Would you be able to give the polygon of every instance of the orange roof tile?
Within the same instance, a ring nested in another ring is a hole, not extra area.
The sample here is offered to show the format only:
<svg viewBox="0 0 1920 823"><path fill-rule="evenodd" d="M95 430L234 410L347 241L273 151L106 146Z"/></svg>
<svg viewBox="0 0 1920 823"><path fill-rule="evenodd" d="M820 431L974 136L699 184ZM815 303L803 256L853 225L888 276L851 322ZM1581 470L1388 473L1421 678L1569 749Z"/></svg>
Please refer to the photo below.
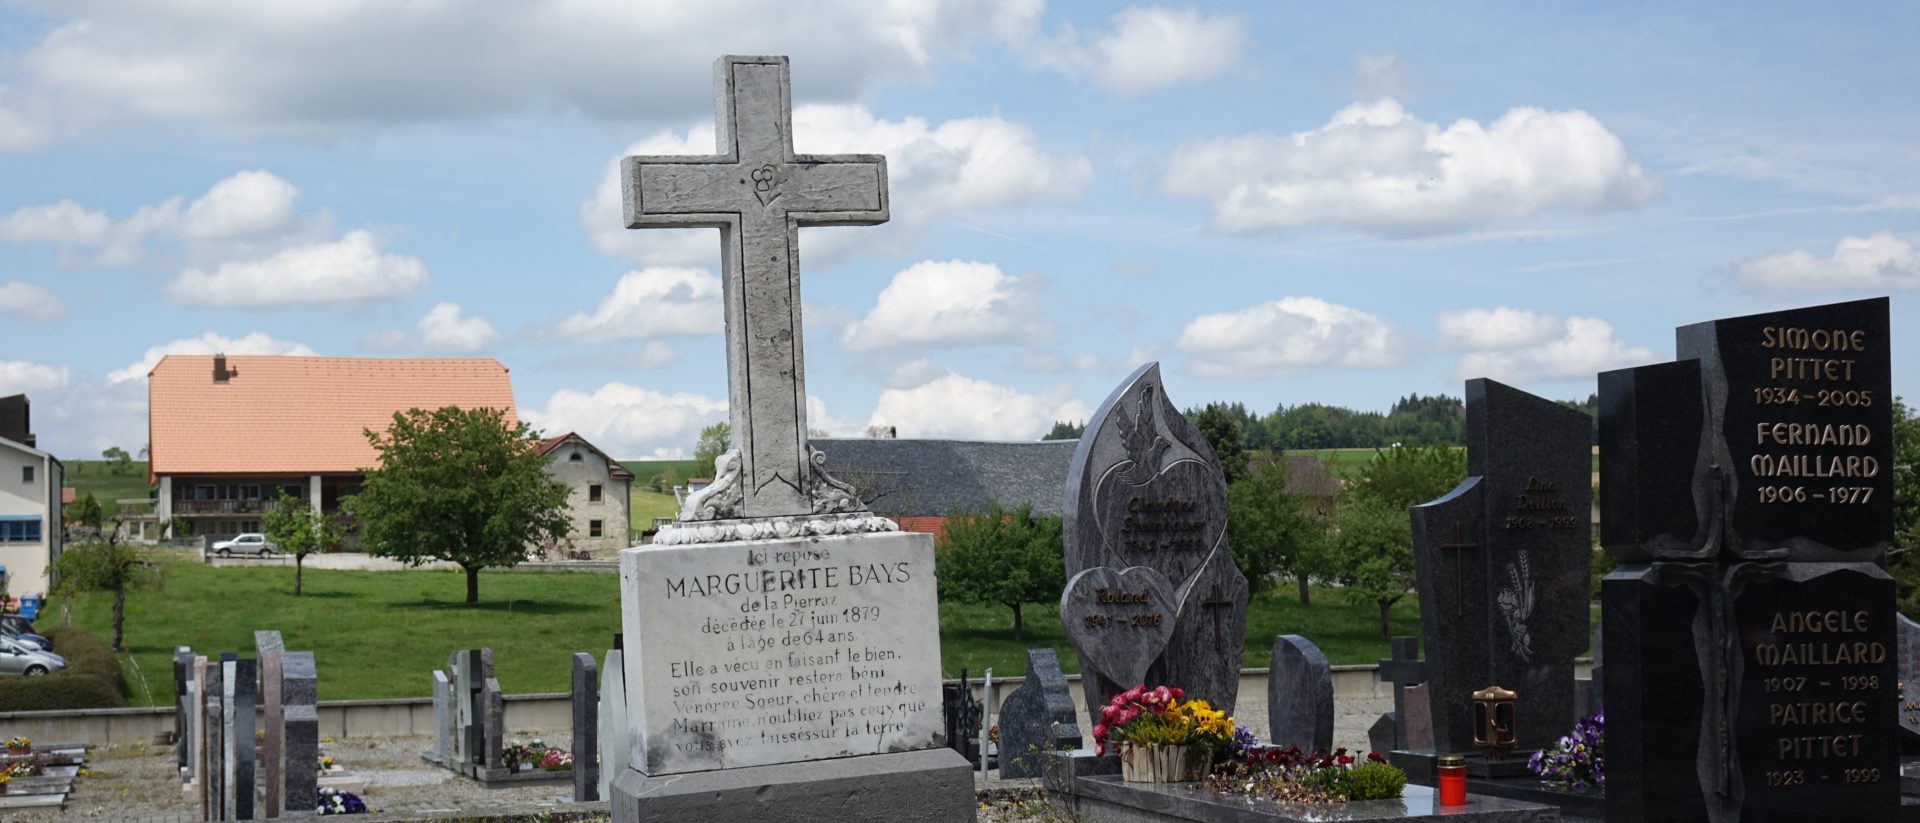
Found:
<svg viewBox="0 0 1920 823"><path fill-rule="evenodd" d="M214 382L214 355L168 355L149 374L149 424L150 474L280 474L353 473L377 464L378 457L362 430L385 430L395 412L417 407L496 408L517 419L507 368L492 359L397 359L227 355L228 382Z"/></svg>

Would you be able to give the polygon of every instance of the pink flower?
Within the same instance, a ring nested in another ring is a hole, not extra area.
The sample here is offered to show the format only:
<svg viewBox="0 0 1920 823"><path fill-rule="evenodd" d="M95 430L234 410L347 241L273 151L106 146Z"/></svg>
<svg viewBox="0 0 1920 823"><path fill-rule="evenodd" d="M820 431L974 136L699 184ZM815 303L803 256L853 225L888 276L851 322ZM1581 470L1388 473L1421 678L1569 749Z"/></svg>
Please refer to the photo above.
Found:
<svg viewBox="0 0 1920 823"><path fill-rule="evenodd" d="M1103 724L1096 724L1093 728L1093 734L1096 740L1104 740L1108 732L1108 727Z"/></svg>

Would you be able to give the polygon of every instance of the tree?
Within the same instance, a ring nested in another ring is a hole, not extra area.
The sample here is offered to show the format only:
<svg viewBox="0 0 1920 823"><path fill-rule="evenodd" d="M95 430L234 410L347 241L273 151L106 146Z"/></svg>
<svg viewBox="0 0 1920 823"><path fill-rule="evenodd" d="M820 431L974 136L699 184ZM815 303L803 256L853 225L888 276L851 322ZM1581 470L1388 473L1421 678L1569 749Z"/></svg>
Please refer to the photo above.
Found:
<svg viewBox="0 0 1920 823"><path fill-rule="evenodd" d="M105 541L92 541L67 548L60 556L55 566L57 581L54 591L66 600L84 592L110 592L112 596L112 650L124 651L124 622L126 593L158 584L160 577L157 569L142 558L133 546L119 543L117 527Z"/></svg>
<svg viewBox="0 0 1920 823"><path fill-rule="evenodd" d="M1014 611L1014 641L1024 640L1022 604L1056 602L1065 587L1062 521L1056 517L1033 514L1030 504L1008 511L995 502L983 513L952 512L948 515L937 558L937 581L941 600L1002 605Z"/></svg>
<svg viewBox="0 0 1920 823"><path fill-rule="evenodd" d="M68 513L69 519L74 523L97 530L102 527L104 520L103 508L93 493L90 491L77 498L73 507Z"/></svg>
<svg viewBox="0 0 1920 823"><path fill-rule="evenodd" d="M1301 605L1310 605L1309 578L1322 572L1326 534L1320 523L1309 513L1301 498L1286 491L1287 472L1283 461L1264 461L1239 482L1227 488L1227 536L1236 562L1257 592L1273 585L1276 574L1296 577Z"/></svg>
<svg viewBox="0 0 1920 823"><path fill-rule="evenodd" d="M718 457L731 447L731 437L730 424L726 422L719 422L704 428L700 433L695 449L695 477L713 478L715 474L715 463Z"/></svg>
<svg viewBox="0 0 1920 823"><path fill-rule="evenodd" d="M1347 598L1355 602L1373 601L1378 607L1380 636L1383 642L1391 638L1389 615L1391 607L1408 593L1416 582L1411 536L1411 521L1405 509L1364 497L1342 506L1339 517L1340 527L1338 538L1339 558Z"/></svg>
<svg viewBox="0 0 1920 823"><path fill-rule="evenodd" d="M110 471L115 474L122 474L131 466L131 456L123 449L116 446L106 448L102 452L103 458L111 463Z"/></svg>
<svg viewBox="0 0 1920 823"><path fill-rule="evenodd" d="M1193 423L1215 452L1229 485L1234 483L1246 475L1247 465L1244 444L1244 436L1238 419L1230 407L1221 403L1210 403L1196 414L1190 414Z"/></svg>
<svg viewBox="0 0 1920 823"><path fill-rule="evenodd" d="M267 536L281 552L294 556L296 563L295 597L302 595L303 567L304 557L312 552L329 550L341 540L343 531L339 523L323 514L314 512L312 505L282 493L277 495L262 516L262 525Z"/></svg>
<svg viewBox="0 0 1920 823"><path fill-rule="evenodd" d="M537 451L538 433L495 409L462 409L450 406L429 412L417 408L396 413L386 432L364 431L381 458L379 467L367 470L361 493L347 499L346 507L361 523L362 545L369 554L393 558L415 565L433 560L451 561L466 571L466 604L478 603L478 571L487 566L513 566L526 559L531 545L564 537L569 531L566 487L547 475L544 457Z"/></svg>
<svg viewBox="0 0 1920 823"><path fill-rule="evenodd" d="M1076 440L1081 438L1085 431L1085 421L1054 421L1053 425L1049 432L1040 439L1044 441L1061 440Z"/></svg>
<svg viewBox="0 0 1920 823"><path fill-rule="evenodd" d="M1373 458L1360 469L1349 488L1351 496L1369 499L1402 509L1432 500L1445 494L1466 478L1465 454L1463 450L1441 445L1414 445L1378 450Z"/></svg>

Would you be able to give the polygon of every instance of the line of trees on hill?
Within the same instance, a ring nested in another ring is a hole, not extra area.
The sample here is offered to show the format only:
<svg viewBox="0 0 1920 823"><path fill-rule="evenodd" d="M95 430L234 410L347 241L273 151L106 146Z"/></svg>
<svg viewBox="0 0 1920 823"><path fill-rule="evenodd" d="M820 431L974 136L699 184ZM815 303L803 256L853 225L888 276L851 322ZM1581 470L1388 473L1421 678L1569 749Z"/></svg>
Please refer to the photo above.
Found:
<svg viewBox="0 0 1920 823"><path fill-rule="evenodd" d="M1183 413L1199 427L1223 429L1218 417L1232 420L1239 434L1238 442L1244 451L1286 450L1291 451L1348 448L1387 448L1396 443L1464 445L1464 403L1462 398L1444 395L1422 395L1415 393L1396 400L1387 412L1365 411L1321 403L1282 404L1264 416L1255 414L1240 402L1218 402L1187 409ZM1084 432L1084 422L1056 421L1042 440L1076 439ZM1564 405L1584 411L1597 420L1597 394L1583 401L1563 400ZM1593 439L1597 444L1597 421Z"/></svg>

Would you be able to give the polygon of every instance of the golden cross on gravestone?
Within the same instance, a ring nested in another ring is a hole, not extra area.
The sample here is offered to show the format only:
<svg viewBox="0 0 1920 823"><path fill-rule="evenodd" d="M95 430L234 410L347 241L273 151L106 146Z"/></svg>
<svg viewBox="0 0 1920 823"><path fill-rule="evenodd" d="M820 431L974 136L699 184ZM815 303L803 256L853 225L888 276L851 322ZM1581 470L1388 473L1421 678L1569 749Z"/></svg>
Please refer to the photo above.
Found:
<svg viewBox="0 0 1920 823"><path fill-rule="evenodd" d="M1456 561L1456 610L1457 616L1464 616L1464 584L1463 551L1469 549L1475 549L1479 548L1478 544L1465 542L1464 525L1457 519L1454 523L1455 529L1454 542L1441 544L1437 547L1442 550L1453 550Z"/></svg>
<svg viewBox="0 0 1920 823"><path fill-rule="evenodd" d="M788 61L784 56L726 56L715 62L718 154L706 156L630 156L621 165L628 228L720 228L732 437L738 456L739 501L714 507L699 519L796 516L849 509L845 498L823 506L810 477L821 473L807 441L797 229L802 226L881 224L889 219L885 157L878 155L796 155L791 140L791 100Z"/></svg>

